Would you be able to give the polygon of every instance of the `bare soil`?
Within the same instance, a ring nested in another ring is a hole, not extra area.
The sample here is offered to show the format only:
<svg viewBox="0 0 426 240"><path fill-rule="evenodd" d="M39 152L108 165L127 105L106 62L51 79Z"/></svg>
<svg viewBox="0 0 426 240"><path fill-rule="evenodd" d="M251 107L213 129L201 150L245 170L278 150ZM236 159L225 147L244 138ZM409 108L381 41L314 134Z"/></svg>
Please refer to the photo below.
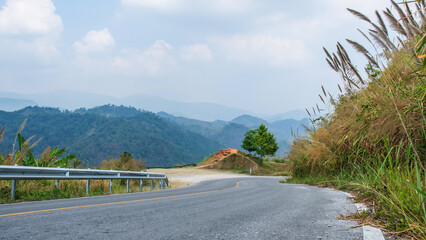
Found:
<svg viewBox="0 0 426 240"><path fill-rule="evenodd" d="M190 168L166 169L149 169L149 172L164 173L166 174L173 188L176 187L180 187L199 182L209 180L221 179L230 178L235 178L244 176L248 176L241 174L237 174L233 172L221 170L209 169L203 169L199 167L188 167Z"/></svg>

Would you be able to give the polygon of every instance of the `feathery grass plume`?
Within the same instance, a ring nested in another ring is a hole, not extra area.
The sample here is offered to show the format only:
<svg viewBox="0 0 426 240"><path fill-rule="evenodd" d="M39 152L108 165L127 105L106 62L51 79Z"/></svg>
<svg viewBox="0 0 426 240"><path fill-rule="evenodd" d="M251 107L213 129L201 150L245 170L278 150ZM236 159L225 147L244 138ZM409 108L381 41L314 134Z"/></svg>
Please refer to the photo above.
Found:
<svg viewBox="0 0 426 240"><path fill-rule="evenodd" d="M291 136L294 137L293 128L291 127L290 126L291 130Z"/></svg>
<svg viewBox="0 0 426 240"><path fill-rule="evenodd" d="M332 60L333 59L329 52L328 51L324 46L323 49L329 59Z"/></svg>
<svg viewBox="0 0 426 240"><path fill-rule="evenodd" d="M342 63L345 63L351 61L342 53L339 42L336 47L337 47L337 53Z"/></svg>
<svg viewBox="0 0 426 240"><path fill-rule="evenodd" d="M29 142L36 136L34 135L25 140L26 141L22 144L25 145L29 145Z"/></svg>
<svg viewBox="0 0 426 240"><path fill-rule="evenodd" d="M323 49L327 56L326 60L329 65L334 71L338 72L339 66L339 65L330 54L324 46Z"/></svg>
<svg viewBox="0 0 426 240"><path fill-rule="evenodd" d="M413 37L415 36L411 30L410 25L410 23L407 17L403 11L395 1L391 0L391 2L394 7L397 11L399 15L406 32L407 32L407 37Z"/></svg>
<svg viewBox="0 0 426 240"><path fill-rule="evenodd" d="M338 88L341 93L343 93L342 89L340 85L341 84L337 84Z"/></svg>
<svg viewBox="0 0 426 240"><path fill-rule="evenodd" d="M301 124L301 125L305 130L307 132L312 132L312 129L305 125L306 124Z"/></svg>
<svg viewBox="0 0 426 240"><path fill-rule="evenodd" d="M371 24L376 30L375 34L385 43L386 47L386 49L397 50L396 46L393 43L390 39L388 35L378 26L374 23L371 23Z"/></svg>
<svg viewBox="0 0 426 240"><path fill-rule="evenodd" d="M426 22L426 17L423 12L421 5L418 3L416 4L417 12L420 16L421 17L421 21L423 22Z"/></svg>
<svg viewBox="0 0 426 240"><path fill-rule="evenodd" d="M306 111L310 117L312 117L309 111L307 111L309 110L305 108Z"/></svg>
<svg viewBox="0 0 426 240"><path fill-rule="evenodd" d="M371 29L369 30L369 34L373 39L382 49L386 51L390 51L389 47L387 46L385 42L383 42L378 33L376 33L378 32Z"/></svg>
<svg viewBox="0 0 426 240"><path fill-rule="evenodd" d="M321 111L317 103L316 106L317 108L319 115Z"/></svg>
<svg viewBox="0 0 426 240"><path fill-rule="evenodd" d="M364 37L365 38L366 38L369 43L373 46L377 54L378 51L375 45L365 33L359 29L357 29L359 33L360 32Z"/></svg>
<svg viewBox="0 0 426 240"><path fill-rule="evenodd" d="M343 66L343 65L339 60L335 54L333 52L332 57L333 55L333 61L338 67L342 68Z"/></svg>
<svg viewBox="0 0 426 240"><path fill-rule="evenodd" d="M20 126L17 133L20 134L18 133L22 133L21 132L24 128L26 124L27 120L28 119L24 119L24 120Z"/></svg>
<svg viewBox="0 0 426 240"><path fill-rule="evenodd" d="M326 60L330 67L331 68L335 71L337 72L338 71L338 67L336 65L335 66L333 61L333 63L328 59L326 59Z"/></svg>
<svg viewBox="0 0 426 240"><path fill-rule="evenodd" d="M409 7L407 2L404 2L406 9L408 19L411 25L417 30L416 34L420 34L421 33L420 28L420 27L416 21L414 20L414 16Z"/></svg>
<svg viewBox="0 0 426 240"><path fill-rule="evenodd" d="M342 53L344 57L347 62L351 62L351 61L348 54L347 53L345 49L341 44L340 42L337 42L337 47L340 52L341 50L341 54Z"/></svg>
<svg viewBox="0 0 426 240"><path fill-rule="evenodd" d="M389 23L390 21L390 25L392 29L400 34L405 37L408 37L408 33L407 32L404 28L403 26L396 18L392 13L388 7L385 12L384 10L383 12L385 16L388 20Z"/></svg>
<svg viewBox="0 0 426 240"><path fill-rule="evenodd" d="M352 63L348 62L348 64L350 67L352 71L357 77L361 84L365 84L365 83L358 71L353 65Z"/></svg>
<svg viewBox="0 0 426 240"><path fill-rule="evenodd" d="M356 50L364 55L368 60L368 61L376 67L379 67L378 63L375 61L369 51L363 46L357 42L353 41L349 39L346 39L347 42L352 45L355 49Z"/></svg>
<svg viewBox="0 0 426 240"><path fill-rule="evenodd" d="M347 78L348 81L358 89L360 89L360 88L354 81L349 78Z"/></svg>
<svg viewBox="0 0 426 240"><path fill-rule="evenodd" d="M40 138L32 144L29 148L31 149L37 145L43 138Z"/></svg>
<svg viewBox="0 0 426 240"><path fill-rule="evenodd" d="M328 95L330 99L330 103L334 106L336 105L336 102L332 95L328 92Z"/></svg>
<svg viewBox="0 0 426 240"><path fill-rule="evenodd" d="M368 17L361 13L355 10L348 8L347 9L348 11L357 17L369 23L371 23L371 21Z"/></svg>
<svg viewBox="0 0 426 240"><path fill-rule="evenodd" d="M315 116L318 114L316 112L313 106L312 109Z"/></svg>
<svg viewBox="0 0 426 240"><path fill-rule="evenodd" d="M325 97L327 97L327 95L325 90L322 84L321 87Z"/></svg>
<svg viewBox="0 0 426 240"><path fill-rule="evenodd" d="M5 125L0 132L0 142L1 144L2 140L6 127Z"/></svg>
<svg viewBox="0 0 426 240"><path fill-rule="evenodd" d="M378 21L380 25L383 32L387 35L388 35L388 31L386 26L383 20L383 19L378 11L376 10L375 12L378 19Z"/></svg>
<svg viewBox="0 0 426 240"><path fill-rule="evenodd" d="M323 103L325 104L325 102L321 95L319 93L318 95Z"/></svg>

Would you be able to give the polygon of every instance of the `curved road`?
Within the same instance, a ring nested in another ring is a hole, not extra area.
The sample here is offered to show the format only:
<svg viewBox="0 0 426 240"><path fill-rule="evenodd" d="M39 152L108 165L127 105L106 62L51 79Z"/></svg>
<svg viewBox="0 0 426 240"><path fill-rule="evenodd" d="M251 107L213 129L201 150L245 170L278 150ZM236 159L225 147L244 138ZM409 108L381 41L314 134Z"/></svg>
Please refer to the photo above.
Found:
<svg viewBox="0 0 426 240"><path fill-rule="evenodd" d="M357 223L336 219L341 214L346 214L357 210L344 194L330 189L299 185L278 183L279 178L265 177L249 177L207 181L181 188L150 192L111 195L105 196L8 204L0 205L0 239L363 239L362 228L350 228Z"/></svg>

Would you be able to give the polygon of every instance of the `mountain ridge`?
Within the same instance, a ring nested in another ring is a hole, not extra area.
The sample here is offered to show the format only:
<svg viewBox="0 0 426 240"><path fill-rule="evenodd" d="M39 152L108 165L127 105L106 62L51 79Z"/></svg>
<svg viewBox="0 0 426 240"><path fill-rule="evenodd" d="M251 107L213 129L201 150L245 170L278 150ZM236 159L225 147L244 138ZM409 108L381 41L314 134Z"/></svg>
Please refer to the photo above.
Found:
<svg viewBox="0 0 426 240"><path fill-rule="evenodd" d="M254 116L261 116L269 121L282 120L280 119L294 118L299 120L306 116L305 112L301 110L295 110L280 114L268 115L263 115L255 114L247 110L225 106L220 104L201 102L183 102L170 100L158 97L140 94L133 95L121 98L99 94L95 94L68 90L66 91L58 91L36 94L22 94L6 92L0 92L0 98L21 99L32 101L28 106L32 106L37 105L43 107L50 107L70 110L74 110L82 108L91 108L108 104L128 106L134 107L138 109L143 109L152 112L165 112L177 116L208 121L222 120L226 121L230 121L235 118L244 114L248 114ZM18 110L25 106L21 106L21 108L11 108L1 107L1 100L0 102L0 110L11 111Z"/></svg>

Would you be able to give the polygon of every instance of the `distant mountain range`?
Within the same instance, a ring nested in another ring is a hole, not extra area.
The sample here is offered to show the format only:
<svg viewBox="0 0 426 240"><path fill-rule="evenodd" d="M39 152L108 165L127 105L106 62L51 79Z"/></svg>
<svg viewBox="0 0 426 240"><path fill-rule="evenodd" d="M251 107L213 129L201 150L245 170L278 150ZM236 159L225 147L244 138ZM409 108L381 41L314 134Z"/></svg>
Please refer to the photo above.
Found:
<svg viewBox="0 0 426 240"><path fill-rule="evenodd" d="M33 149L34 154L38 156L49 146L54 147L66 148L68 153L78 154L89 166L98 166L102 160L107 160L112 156L116 158L125 151L129 151L135 158L145 160L148 166L172 166L176 164L199 162L205 157L223 148L220 144L201 135L190 131L171 123L152 113L139 111L133 108L110 106L106 106L85 111L83 108L73 112L51 108L29 107L13 112L0 111L0 127L7 125L3 140L0 144L0 153L8 154L13 150L12 146L19 126L25 118L28 121L22 133L25 139L35 135L35 139L42 137L42 141Z"/></svg>
<svg viewBox="0 0 426 240"><path fill-rule="evenodd" d="M159 112L166 112L175 116L206 121L211 121L220 120L229 121L243 114L256 115L243 109L234 108L212 103L182 102L167 100L162 98L149 96L140 94L122 98L117 98L103 95L87 93L76 91L56 91L42 94L21 94L4 92L0 92L0 110L9 111L15 111L27 106L33 106L37 105L43 107L49 107L73 110L81 108L91 108L107 104L130 106L134 107L138 109L142 109L156 113ZM290 112L268 116L260 116L271 122L292 118L293 119L300 120L307 117L306 112L302 110L294 110Z"/></svg>
<svg viewBox="0 0 426 240"><path fill-rule="evenodd" d="M24 108L28 106L34 106L38 104L35 101L24 99L6 98L0 97L0 110L7 111L13 111L18 110Z"/></svg>
<svg viewBox="0 0 426 240"><path fill-rule="evenodd" d="M3 141L0 145L0 153L10 154L17 129L24 119L29 119L22 133L27 138L34 135L38 138L43 137L42 141L33 149L35 154L39 155L46 147L66 147L69 153L80 154L82 160L86 161L91 166L97 166L102 160L109 159L110 156L117 157L124 151L129 151L136 158L140 158L147 161L147 166L168 166L185 163L196 163L220 149L232 147L239 149L245 132L250 129L257 128L260 123L265 124L275 136L280 146L279 153L281 157L288 148L288 142L292 139L290 127L298 128L301 134L301 124L307 124L308 120L288 120L271 122L248 115L242 115L230 121L214 121L210 122L174 116L165 112L160 112L156 114L131 107L106 105L88 109L80 108L73 111L42 107L29 107L13 112L0 111L0 127L7 126Z"/></svg>
<svg viewBox="0 0 426 240"><path fill-rule="evenodd" d="M280 148L277 153L282 157L289 149L288 143L294 139L291 133L292 128L295 134L297 131L301 136L306 131L302 125L308 126L310 121L306 118L301 120L288 119L279 121L269 122L260 118L245 114L238 117L228 122L224 121L219 121L209 122L185 118L183 117L177 117L161 111L158 115L185 128L190 131L200 134L210 139L218 142L224 146L239 149L245 134L248 130L257 128L261 123L268 127L269 131L275 136Z"/></svg>

